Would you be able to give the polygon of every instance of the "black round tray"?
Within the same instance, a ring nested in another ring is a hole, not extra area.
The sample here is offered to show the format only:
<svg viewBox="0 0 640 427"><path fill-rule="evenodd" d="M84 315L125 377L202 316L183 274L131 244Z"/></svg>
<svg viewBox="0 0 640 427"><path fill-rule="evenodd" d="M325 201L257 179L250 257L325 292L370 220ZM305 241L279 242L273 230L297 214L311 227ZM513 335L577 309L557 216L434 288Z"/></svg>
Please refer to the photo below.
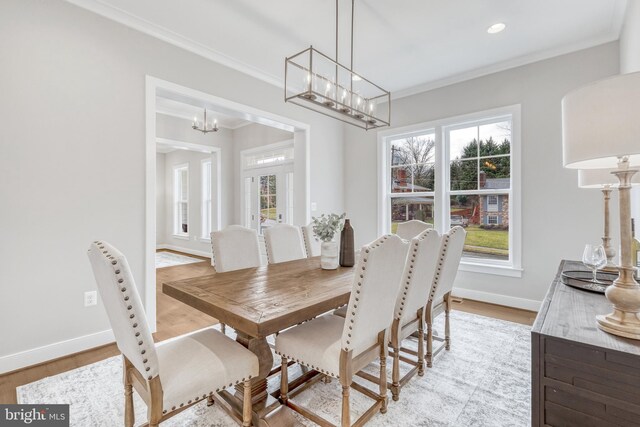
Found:
<svg viewBox="0 0 640 427"><path fill-rule="evenodd" d="M597 280L602 283L593 283L592 281L593 275L591 271L578 270L576 271L564 271L561 276L562 281L565 285L591 292L604 294L607 287L611 285L614 280L618 278L618 272L600 271L597 272Z"/></svg>

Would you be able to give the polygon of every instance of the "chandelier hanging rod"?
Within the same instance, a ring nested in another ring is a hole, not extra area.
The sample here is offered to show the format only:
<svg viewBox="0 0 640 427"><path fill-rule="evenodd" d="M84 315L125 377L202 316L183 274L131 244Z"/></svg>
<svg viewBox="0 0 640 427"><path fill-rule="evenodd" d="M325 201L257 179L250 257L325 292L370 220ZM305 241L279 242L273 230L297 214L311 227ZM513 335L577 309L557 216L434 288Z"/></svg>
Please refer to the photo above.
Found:
<svg viewBox="0 0 640 427"><path fill-rule="evenodd" d="M340 29L339 6L340 0L335 0L335 58L330 57L311 46L285 59L285 93L284 100L322 114L367 130L390 125L390 92L353 71L354 64L355 0L351 0L351 17L349 65L345 66L339 62L340 44Z"/></svg>

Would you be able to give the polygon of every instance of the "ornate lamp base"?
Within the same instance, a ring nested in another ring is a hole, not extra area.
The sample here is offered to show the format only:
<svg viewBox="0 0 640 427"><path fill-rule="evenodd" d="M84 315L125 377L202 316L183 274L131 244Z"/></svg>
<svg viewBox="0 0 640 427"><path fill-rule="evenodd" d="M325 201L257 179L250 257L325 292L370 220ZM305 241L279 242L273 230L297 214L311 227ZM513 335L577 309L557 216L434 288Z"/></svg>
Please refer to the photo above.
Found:
<svg viewBox="0 0 640 427"><path fill-rule="evenodd" d="M612 314L596 316L598 327L606 332L623 337L640 340L640 287L633 277L633 269L621 267L619 278L606 290L605 294L607 298L614 306L614 310Z"/></svg>
<svg viewBox="0 0 640 427"><path fill-rule="evenodd" d="M601 330L615 335L633 339L640 340L640 286L634 278L635 270L631 260L631 219L630 198L631 178L638 170L628 169L628 158L622 158L619 164L619 169L613 173L619 178L620 183L619 188L621 251L621 265L619 269L619 277L614 282L612 286L608 287L605 293L606 297L613 305L614 313L596 316L598 326Z"/></svg>
<svg viewBox="0 0 640 427"><path fill-rule="evenodd" d="M608 315L600 315L596 316L599 328L604 331L611 334L637 340L640 340L640 316L636 313L625 313L614 309L614 312Z"/></svg>

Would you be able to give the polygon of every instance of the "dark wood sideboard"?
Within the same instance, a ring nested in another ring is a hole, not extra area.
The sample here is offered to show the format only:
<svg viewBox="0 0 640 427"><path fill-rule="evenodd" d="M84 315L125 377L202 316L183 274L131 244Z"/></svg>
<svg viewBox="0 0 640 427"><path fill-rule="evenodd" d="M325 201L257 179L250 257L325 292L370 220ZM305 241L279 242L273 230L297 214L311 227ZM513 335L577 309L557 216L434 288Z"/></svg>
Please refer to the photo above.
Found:
<svg viewBox="0 0 640 427"><path fill-rule="evenodd" d="M581 263L573 261L562 261L557 274L543 302L532 330L532 426L579 427L640 426L640 342L611 335L598 329L595 318L596 314L605 314L611 311L611 305L602 294L591 293L566 286L561 282L561 272L567 270L585 270Z"/></svg>

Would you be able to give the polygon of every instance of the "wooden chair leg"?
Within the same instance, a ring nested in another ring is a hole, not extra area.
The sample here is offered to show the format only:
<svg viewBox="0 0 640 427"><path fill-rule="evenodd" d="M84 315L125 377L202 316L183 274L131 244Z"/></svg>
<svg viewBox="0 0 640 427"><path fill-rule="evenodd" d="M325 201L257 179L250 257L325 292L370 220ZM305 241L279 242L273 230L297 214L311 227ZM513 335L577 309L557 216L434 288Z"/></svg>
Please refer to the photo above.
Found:
<svg viewBox="0 0 640 427"><path fill-rule="evenodd" d="M251 385L251 381L249 380L244 381L243 400L243 427L247 427L251 426L252 420L252 408Z"/></svg>
<svg viewBox="0 0 640 427"><path fill-rule="evenodd" d="M215 402L213 398L213 396L208 396L207 401L207 406L213 406Z"/></svg>
<svg viewBox="0 0 640 427"><path fill-rule="evenodd" d="M123 369L124 373L124 384L125 406L125 414L124 427L133 427L135 422L135 415L133 401L133 395L132 384L130 378L130 370L128 361L123 357L124 361L124 365Z"/></svg>
<svg viewBox="0 0 640 427"><path fill-rule="evenodd" d="M419 316L418 339L418 361L417 365L418 369L418 375L423 377L424 373L424 328L423 313Z"/></svg>
<svg viewBox="0 0 640 427"><path fill-rule="evenodd" d="M148 385L150 393L150 402L148 408L148 413L149 427L158 427L160 422L162 418L163 392L159 377L157 376L148 381Z"/></svg>
<svg viewBox="0 0 640 427"><path fill-rule="evenodd" d="M399 359L400 355L399 349L400 345L395 345L398 343L394 343L393 348L394 352L393 356L392 375L392 384L391 388L392 394L392 398L395 402L399 400L400 385L399 382L400 378Z"/></svg>
<svg viewBox="0 0 640 427"><path fill-rule="evenodd" d="M283 404L286 404L288 397L288 362L287 358L283 357L282 356L281 375L281 382L280 399Z"/></svg>
<svg viewBox="0 0 640 427"><path fill-rule="evenodd" d="M451 296L448 292L445 296L445 349L450 351L450 318L451 300Z"/></svg>
<svg viewBox="0 0 640 427"><path fill-rule="evenodd" d="M387 380L386 361L388 349L386 343L381 343L380 347L380 370L379 393L382 398L382 404L380 410L383 414L387 412L387 405L388 401L387 392ZM383 334L383 340L385 339ZM396 350L396 355L398 352Z"/></svg>
<svg viewBox="0 0 640 427"><path fill-rule="evenodd" d="M426 356L427 362L427 367L430 368L432 367L433 349L433 329L431 312L431 308L429 306L426 313L427 335L427 352Z"/></svg>
<svg viewBox="0 0 640 427"><path fill-rule="evenodd" d="M346 385L342 384L342 410L341 423L341 427L351 427L350 414L350 385Z"/></svg>

